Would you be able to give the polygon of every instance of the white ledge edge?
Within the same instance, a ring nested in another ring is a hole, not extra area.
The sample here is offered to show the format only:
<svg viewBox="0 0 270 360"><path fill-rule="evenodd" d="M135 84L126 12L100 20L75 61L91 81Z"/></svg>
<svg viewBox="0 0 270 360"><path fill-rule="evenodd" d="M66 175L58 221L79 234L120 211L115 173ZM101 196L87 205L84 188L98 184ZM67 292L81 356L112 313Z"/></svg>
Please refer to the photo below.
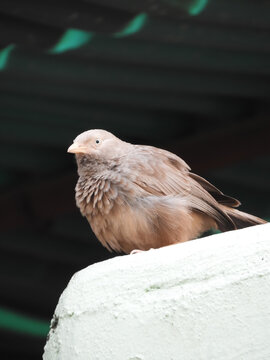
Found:
<svg viewBox="0 0 270 360"><path fill-rule="evenodd" d="M255 360L270 359L270 223L215 235L143 253L118 257L92 265L76 273L61 296L57 306L43 357L44 360L87 360L187 360L234 359Z"/></svg>

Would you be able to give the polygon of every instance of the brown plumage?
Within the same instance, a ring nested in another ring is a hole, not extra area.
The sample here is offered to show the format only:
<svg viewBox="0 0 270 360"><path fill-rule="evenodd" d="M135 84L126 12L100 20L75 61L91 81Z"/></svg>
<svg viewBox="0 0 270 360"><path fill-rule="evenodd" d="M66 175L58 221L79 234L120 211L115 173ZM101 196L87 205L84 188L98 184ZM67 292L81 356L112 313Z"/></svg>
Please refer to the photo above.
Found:
<svg viewBox="0 0 270 360"><path fill-rule="evenodd" d="M86 217L98 239L107 249L128 253L134 249L146 250L193 239L210 228L217 228L223 231L232 230L266 222L262 219L234 209L240 205L239 201L224 194L203 178L190 172L189 166L179 157L165 150L149 146L135 145L122 141L107 131L101 130L89 130L79 135L67 151L76 154L79 178L76 187L76 202L82 214Z"/></svg>

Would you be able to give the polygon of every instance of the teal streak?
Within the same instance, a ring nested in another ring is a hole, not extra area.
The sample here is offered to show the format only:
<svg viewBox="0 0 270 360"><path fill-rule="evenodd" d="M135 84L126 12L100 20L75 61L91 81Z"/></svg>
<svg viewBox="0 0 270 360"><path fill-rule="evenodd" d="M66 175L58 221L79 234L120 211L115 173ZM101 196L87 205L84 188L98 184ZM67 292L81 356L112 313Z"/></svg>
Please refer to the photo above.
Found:
<svg viewBox="0 0 270 360"><path fill-rule="evenodd" d="M29 317L10 311L2 308L0 308L0 328L6 329L22 333L30 334L36 336L46 336L49 331L49 323L39 320L33 319Z"/></svg>
<svg viewBox="0 0 270 360"><path fill-rule="evenodd" d="M90 42L93 37L94 33L76 29L68 29L62 36L60 40L57 43L49 52L55 54L62 53L66 51L76 49L84 45L89 42Z"/></svg>
<svg viewBox="0 0 270 360"><path fill-rule="evenodd" d="M146 13L141 13L137 15L121 30L113 34L114 37L123 37L128 36L140 31L144 26L148 18L148 17Z"/></svg>
<svg viewBox="0 0 270 360"><path fill-rule="evenodd" d="M209 0L195 0L188 10L189 14L195 16L200 14L207 5L208 1Z"/></svg>
<svg viewBox="0 0 270 360"><path fill-rule="evenodd" d="M5 49L0 50L0 71L5 69L6 66L8 62L9 56L11 52L15 47L15 45L13 44L11 44L4 48Z"/></svg>

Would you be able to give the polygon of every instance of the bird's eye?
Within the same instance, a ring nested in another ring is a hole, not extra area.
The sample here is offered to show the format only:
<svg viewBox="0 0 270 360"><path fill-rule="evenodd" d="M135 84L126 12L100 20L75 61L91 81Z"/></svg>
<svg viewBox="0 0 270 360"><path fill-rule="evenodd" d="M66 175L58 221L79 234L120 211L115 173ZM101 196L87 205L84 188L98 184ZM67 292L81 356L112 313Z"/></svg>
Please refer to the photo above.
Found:
<svg viewBox="0 0 270 360"><path fill-rule="evenodd" d="M101 143L100 142L97 138L96 143L97 144Z"/></svg>

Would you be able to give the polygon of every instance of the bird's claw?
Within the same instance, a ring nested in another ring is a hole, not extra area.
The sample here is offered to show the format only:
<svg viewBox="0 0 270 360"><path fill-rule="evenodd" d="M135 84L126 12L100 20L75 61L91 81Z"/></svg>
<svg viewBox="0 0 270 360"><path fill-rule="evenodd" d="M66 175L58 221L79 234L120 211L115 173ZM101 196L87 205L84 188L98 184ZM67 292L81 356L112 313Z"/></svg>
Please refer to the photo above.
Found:
<svg viewBox="0 0 270 360"><path fill-rule="evenodd" d="M146 251L144 250L135 249L131 251L130 254L131 255L133 255L139 253L144 252ZM153 250L153 248L148 249L150 250L146 250L147 251Z"/></svg>

